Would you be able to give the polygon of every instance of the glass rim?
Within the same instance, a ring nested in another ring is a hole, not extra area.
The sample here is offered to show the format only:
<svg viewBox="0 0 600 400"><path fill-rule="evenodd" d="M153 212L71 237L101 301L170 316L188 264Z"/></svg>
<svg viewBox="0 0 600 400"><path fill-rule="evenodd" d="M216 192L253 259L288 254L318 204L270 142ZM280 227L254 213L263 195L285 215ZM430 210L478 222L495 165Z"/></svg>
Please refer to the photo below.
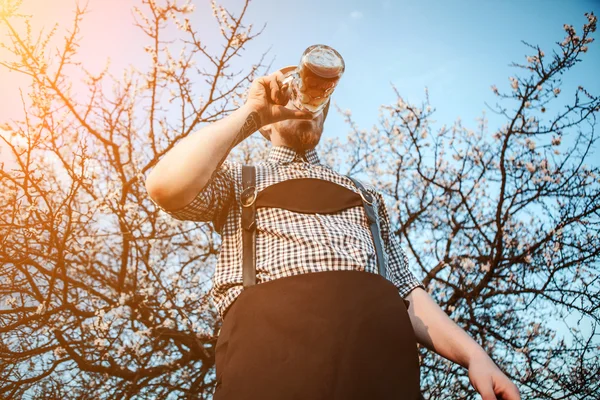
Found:
<svg viewBox="0 0 600 400"><path fill-rule="evenodd" d="M314 48L319 47L325 48L330 51L334 53L336 57L340 60L341 63L340 70L342 73L345 72L345 61L341 54L335 49L332 47L328 45L324 44L314 44L305 49L305 50L302 55L302 59L310 53Z"/></svg>

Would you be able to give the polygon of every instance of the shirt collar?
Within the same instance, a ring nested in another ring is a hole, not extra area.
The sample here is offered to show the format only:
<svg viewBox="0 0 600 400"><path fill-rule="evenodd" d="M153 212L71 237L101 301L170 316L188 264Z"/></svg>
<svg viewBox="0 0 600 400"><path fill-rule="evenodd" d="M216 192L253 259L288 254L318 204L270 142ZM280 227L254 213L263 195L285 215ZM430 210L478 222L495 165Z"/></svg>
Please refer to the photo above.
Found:
<svg viewBox="0 0 600 400"><path fill-rule="evenodd" d="M315 149L310 149L305 151L304 154L302 152L298 152L292 148L286 146L281 145L277 146L272 146L269 151L267 161L272 163L279 164L286 164L291 162L296 161L300 162L305 161L311 164L320 164L320 160Z"/></svg>

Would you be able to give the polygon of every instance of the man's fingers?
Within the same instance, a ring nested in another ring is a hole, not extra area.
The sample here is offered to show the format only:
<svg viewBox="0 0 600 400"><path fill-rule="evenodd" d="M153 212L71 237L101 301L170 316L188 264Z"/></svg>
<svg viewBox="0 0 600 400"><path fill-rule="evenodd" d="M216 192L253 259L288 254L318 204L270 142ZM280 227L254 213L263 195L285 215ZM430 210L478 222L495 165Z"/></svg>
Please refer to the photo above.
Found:
<svg viewBox="0 0 600 400"><path fill-rule="evenodd" d="M306 111L294 110L288 108L284 106L276 106L276 112L278 115L278 120L289 119L312 119L313 117L312 113Z"/></svg>
<svg viewBox="0 0 600 400"><path fill-rule="evenodd" d="M511 382L509 382L505 385L499 391L499 399L504 400L521 400L520 393L517 387Z"/></svg>
<svg viewBox="0 0 600 400"><path fill-rule="evenodd" d="M269 81L265 78L260 78L258 81L258 83L261 87L262 85L262 90L258 89L258 92L262 95L261 91L262 92L264 89L264 95L266 96L265 100L269 100L268 99L270 96L270 86Z"/></svg>
<svg viewBox="0 0 600 400"><path fill-rule="evenodd" d="M278 98L279 91L279 87L277 83L276 79L270 79L269 81L270 95L271 101L276 104L280 103L279 102L279 96Z"/></svg>
<svg viewBox="0 0 600 400"><path fill-rule="evenodd" d="M481 384L480 386L476 388L479 393L481 396L482 400L497 400L493 389L493 385L491 380L487 380L486 382Z"/></svg>
<svg viewBox="0 0 600 400"><path fill-rule="evenodd" d="M261 105L266 110L268 118L272 123L288 119L313 119L317 116L307 111L301 111L285 107L290 100L289 83L283 84L283 74L279 71L270 75L261 77L253 81L251 91L257 100L261 101Z"/></svg>
<svg viewBox="0 0 600 400"><path fill-rule="evenodd" d="M282 84L280 88L281 100L282 100L281 105L286 105L289 100L289 90L288 92L289 85L287 82L286 84Z"/></svg>
<svg viewBox="0 0 600 400"><path fill-rule="evenodd" d="M282 75L279 71L267 77L266 80L269 84L269 88L268 92L270 96L271 101L276 104L285 105L286 101L285 96L282 89Z"/></svg>
<svg viewBox="0 0 600 400"><path fill-rule="evenodd" d="M499 400L521 400L520 394L518 389L516 385L505 375L498 369L495 374L491 374L492 384L495 393L498 395L497 398Z"/></svg>

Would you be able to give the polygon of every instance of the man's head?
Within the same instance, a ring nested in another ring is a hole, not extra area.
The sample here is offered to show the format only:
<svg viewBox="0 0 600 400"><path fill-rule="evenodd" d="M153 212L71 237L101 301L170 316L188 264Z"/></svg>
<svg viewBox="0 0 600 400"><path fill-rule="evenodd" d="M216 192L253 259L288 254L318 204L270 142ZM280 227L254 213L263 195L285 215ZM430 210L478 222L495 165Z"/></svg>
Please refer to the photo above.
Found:
<svg viewBox="0 0 600 400"><path fill-rule="evenodd" d="M259 129L262 135L274 145L284 145L303 151L314 148L319 142L323 131L323 127L329 108L331 99L329 99L323 111L317 115L312 119L289 119L266 125ZM288 66L279 70L284 74L293 71L297 66ZM294 110L296 109L289 100L285 107Z"/></svg>

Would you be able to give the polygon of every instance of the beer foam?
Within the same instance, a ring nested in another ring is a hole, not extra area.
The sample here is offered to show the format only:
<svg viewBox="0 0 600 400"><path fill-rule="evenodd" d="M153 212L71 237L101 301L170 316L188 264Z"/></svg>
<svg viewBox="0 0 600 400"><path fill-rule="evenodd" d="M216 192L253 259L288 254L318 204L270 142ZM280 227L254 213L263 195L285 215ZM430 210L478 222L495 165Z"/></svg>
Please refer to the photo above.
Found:
<svg viewBox="0 0 600 400"><path fill-rule="evenodd" d="M330 50L324 49L313 49L306 57L305 66L309 68L314 73L325 78L331 78L339 75L343 67L340 57Z"/></svg>

